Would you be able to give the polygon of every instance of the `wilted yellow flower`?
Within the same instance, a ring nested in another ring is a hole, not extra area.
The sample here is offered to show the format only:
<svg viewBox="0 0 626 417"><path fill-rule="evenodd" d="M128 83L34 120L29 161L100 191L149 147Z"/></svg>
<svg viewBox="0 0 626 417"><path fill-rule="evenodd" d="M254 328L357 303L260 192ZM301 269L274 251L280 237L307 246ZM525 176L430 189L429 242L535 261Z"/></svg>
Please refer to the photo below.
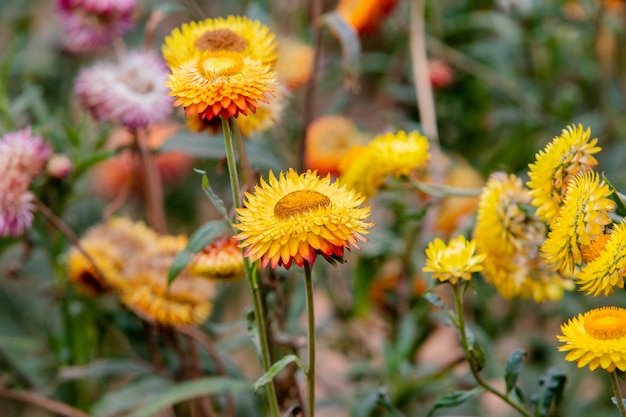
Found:
<svg viewBox="0 0 626 417"><path fill-rule="evenodd" d="M229 16L225 18L209 18L201 22L192 22L175 29L165 39L162 51L165 61L172 69L186 61L200 52L205 51L215 52L220 51L230 51L237 52L261 62L264 66L272 66L278 58L277 47L274 34L261 22L241 16Z"/></svg>
<svg viewBox="0 0 626 417"><path fill-rule="evenodd" d="M609 187L596 173L587 172L576 176L572 179L562 206L556 218L551 225L551 230L541 248L542 256L553 268L567 274L574 274L576 266L580 266L582 262L581 246L590 244L592 240L603 234L605 226L610 224L609 212L614 209L615 203L608 198L612 192Z"/></svg>
<svg viewBox="0 0 626 417"><path fill-rule="evenodd" d="M615 229L608 236L608 240L599 252L596 258L592 260L588 263L577 273L576 278L581 290L586 291L588 295L595 297L601 294L607 296L613 293L615 287L620 288L624 288L624 278L626 275L626 224L622 222L613 228Z"/></svg>
<svg viewBox="0 0 626 417"><path fill-rule="evenodd" d="M189 266L189 270L192 275L210 279L223 280L235 280L244 277L244 264L243 257L236 240L231 237L224 237L216 240L195 255Z"/></svg>
<svg viewBox="0 0 626 417"><path fill-rule="evenodd" d="M591 371L601 368L613 373L616 368L622 371L626 371L626 309L615 307L604 307L591 310L572 319L561 326L562 335L557 336L558 340L565 343L558 350L568 352L565 359L569 361L576 361L579 368L589 365Z"/></svg>
<svg viewBox="0 0 626 417"><path fill-rule="evenodd" d="M187 117L197 115L202 119L212 119L220 116L225 118L236 117L241 113L247 115L249 110L254 112L259 105L258 101L268 102L265 95L273 91L272 86L275 82L275 73L267 66L262 65L261 61L253 59L240 53L229 51L222 51L210 52L206 51L192 57L173 68L166 84L171 91L169 95L176 96L173 106L183 106Z"/></svg>
<svg viewBox="0 0 626 417"><path fill-rule="evenodd" d="M400 131L377 136L363 150L347 163L341 175L341 179L344 184L355 189L366 196L372 196L389 175L396 176L409 175L410 172L423 166L430 157L428 140L416 131L408 132Z"/></svg>
<svg viewBox="0 0 626 417"><path fill-rule="evenodd" d="M523 208L529 204L531 198L519 177L498 173L491 175L480 197L474 236L478 252L486 254L482 274L487 281L492 284L503 297L508 298L518 297L531 298L537 302L560 299L564 290L573 288L572 281L561 277L552 271L539 255L539 248L544 239L546 227L544 223L529 215Z"/></svg>
<svg viewBox="0 0 626 417"><path fill-rule="evenodd" d="M437 238L432 242L430 242L426 250L426 264L423 268L423 271L433 273L433 278L437 279L442 282L448 281L454 285L460 280L471 280L471 272L477 272L482 270L482 263L485 258L485 254L475 254L476 250L476 241L468 241L461 235L450 240L447 246L441 239Z"/></svg>
<svg viewBox="0 0 626 417"><path fill-rule="evenodd" d="M186 237L170 237L157 239L152 250L135 259L126 266L125 272L128 277L128 284L121 294L121 301L130 309L144 320L169 327L200 324L207 319L212 310L212 304L211 299L214 293L214 282L198 277L192 276L187 269L183 270L171 285L167 287L167 275L177 252L183 249L186 244Z"/></svg>
<svg viewBox="0 0 626 417"><path fill-rule="evenodd" d="M590 171L599 163L592 155L599 152L601 148L596 146L597 138L590 139L590 128L585 129L579 123L577 127L573 125L563 129L562 134L551 141L542 152L537 153L535 163L530 165L528 186L533 199L531 204L537 208L536 215L541 219L550 223L556 216L558 211L564 200L569 183L575 175Z"/></svg>
<svg viewBox="0 0 626 417"><path fill-rule="evenodd" d="M354 247L359 249L358 242L367 240L363 236L373 224L364 221L370 214L370 207L362 207L364 197L343 185L331 181L331 176L321 178L314 172L309 171L300 175L291 169L277 178L270 171L268 183L262 179L260 186L256 185L253 194L246 193L245 207L237 210L239 223L235 225L241 232L234 237L240 241L239 246L246 249L244 254L253 262L260 259L263 267L270 263L272 267L283 265L288 269L294 260L299 267L306 261L312 265L318 253L328 260L343 259L344 248Z"/></svg>

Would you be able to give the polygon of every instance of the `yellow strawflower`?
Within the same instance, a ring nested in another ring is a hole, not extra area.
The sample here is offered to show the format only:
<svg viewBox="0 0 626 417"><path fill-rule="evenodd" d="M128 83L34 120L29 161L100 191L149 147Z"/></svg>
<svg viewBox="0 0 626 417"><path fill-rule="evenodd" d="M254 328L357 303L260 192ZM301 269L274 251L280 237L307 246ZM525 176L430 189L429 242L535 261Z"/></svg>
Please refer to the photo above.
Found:
<svg viewBox="0 0 626 417"><path fill-rule="evenodd" d="M460 280L471 280L471 272L477 272L483 270L482 263L486 255L482 254L475 254L476 250L476 241L468 241L461 235L451 239L447 246L441 239L437 238L432 242L430 242L426 250L426 264L423 268L423 271L433 273L433 278L443 282L447 281L454 285Z"/></svg>

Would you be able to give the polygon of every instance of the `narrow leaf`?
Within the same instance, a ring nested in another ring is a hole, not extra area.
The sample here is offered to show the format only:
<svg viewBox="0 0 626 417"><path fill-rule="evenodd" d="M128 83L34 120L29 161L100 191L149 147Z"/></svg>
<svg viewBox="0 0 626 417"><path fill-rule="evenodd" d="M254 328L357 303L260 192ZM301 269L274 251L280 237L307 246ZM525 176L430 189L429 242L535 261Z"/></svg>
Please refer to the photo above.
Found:
<svg viewBox="0 0 626 417"><path fill-rule="evenodd" d="M407 417L403 413L398 410L392 402L391 399L386 391L382 389L378 391L377 400L376 404L380 406L385 409L388 413L388 417Z"/></svg>
<svg viewBox="0 0 626 417"><path fill-rule="evenodd" d="M214 206L222 216L228 223L231 223L231 220L228 214L228 212L224 204L222 199L215 193L210 185L208 177L206 172L202 172L202 189Z"/></svg>
<svg viewBox="0 0 626 417"><path fill-rule="evenodd" d="M144 378L127 385L115 391L109 392L102 396L93 406L90 411L94 417L110 417L117 416L124 412L131 410L145 402L150 401L155 398L172 386L172 381L162 378Z"/></svg>
<svg viewBox="0 0 626 417"><path fill-rule="evenodd" d="M246 380L233 378L219 377L208 377L178 384L162 392L151 401L128 415L127 417L151 417L161 410L165 408L184 401L201 396L223 393L231 393L252 390L252 385Z"/></svg>
<svg viewBox="0 0 626 417"><path fill-rule="evenodd" d="M297 356L293 355L288 355L273 364L268 371L264 374L255 382L254 386L254 390L256 391L263 386L273 380L273 378L289 364L294 362L304 371L306 371L306 367L300 360Z"/></svg>
<svg viewBox="0 0 626 417"><path fill-rule="evenodd" d="M603 179L609 187L613 192L608 197L616 203L616 213L621 216L626 216L626 206L618 192L609 180L603 175Z"/></svg>
<svg viewBox="0 0 626 417"><path fill-rule="evenodd" d="M168 272L168 286L175 280L178 275L188 264L191 260L193 255L201 250L207 245L218 237L226 228L226 224L222 221L209 221L198 228L191 236L185 248L176 255L172 264Z"/></svg>
<svg viewBox="0 0 626 417"><path fill-rule="evenodd" d="M323 15L321 19L338 38L342 48L342 66L344 78L344 83L347 89L354 92L358 91L359 87L360 64L361 54L361 45L359 36L354 27L347 22L336 12L331 12Z"/></svg>
<svg viewBox="0 0 626 417"><path fill-rule="evenodd" d="M473 389L465 391L458 391L445 395L439 399L437 401L431 408L428 413L426 417L430 417L434 415L435 411L441 408L447 408L454 407L460 405L466 401L474 398L481 394L485 390L481 387L477 387Z"/></svg>
<svg viewBox="0 0 626 417"><path fill-rule="evenodd" d="M563 392L567 378L565 372L559 368L553 367L548 370L546 374L542 375L539 380L540 391L531 396L531 402L536 405L536 410L535 415L542 417L547 415L552 407L559 405L563 397Z"/></svg>
<svg viewBox="0 0 626 417"><path fill-rule="evenodd" d="M505 368L505 374L506 392L509 393L515 388L520 374L523 368L523 357L527 355L525 351L521 349L517 349L511 353L507 360Z"/></svg>

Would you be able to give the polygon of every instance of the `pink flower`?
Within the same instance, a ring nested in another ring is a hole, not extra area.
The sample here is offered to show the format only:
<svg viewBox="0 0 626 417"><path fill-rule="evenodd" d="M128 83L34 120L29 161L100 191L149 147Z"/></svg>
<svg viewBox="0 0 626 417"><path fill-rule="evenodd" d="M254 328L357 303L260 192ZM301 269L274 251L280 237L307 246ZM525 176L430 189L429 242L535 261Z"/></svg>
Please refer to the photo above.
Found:
<svg viewBox="0 0 626 417"><path fill-rule="evenodd" d="M173 98L167 95L169 91L165 84L167 79L165 63L154 52L144 51L131 51L120 63L98 63L91 67L83 69L75 81L75 89L81 103L91 114L95 119L119 123L130 128L135 128L162 121L168 117L172 111L172 104Z"/></svg>
<svg viewBox="0 0 626 417"><path fill-rule="evenodd" d="M0 171L2 175L0 179L0 236L15 236L23 234L32 224L35 206L34 202L35 196L28 188L32 182L32 178L40 173L51 154L51 147L39 136L32 136L30 127L22 130L8 133L0 138Z"/></svg>
<svg viewBox="0 0 626 417"><path fill-rule="evenodd" d="M123 35L131 29L134 23L134 14L137 4L136 0L57 0L58 12L64 34L64 46L66 50L76 53L91 52L105 46L109 45L115 37Z"/></svg>

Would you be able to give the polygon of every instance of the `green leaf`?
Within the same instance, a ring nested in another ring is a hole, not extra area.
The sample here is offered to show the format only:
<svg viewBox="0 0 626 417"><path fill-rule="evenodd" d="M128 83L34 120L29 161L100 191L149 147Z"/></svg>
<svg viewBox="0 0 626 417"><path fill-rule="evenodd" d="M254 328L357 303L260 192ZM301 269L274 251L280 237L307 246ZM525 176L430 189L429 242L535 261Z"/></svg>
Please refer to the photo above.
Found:
<svg viewBox="0 0 626 417"><path fill-rule="evenodd" d="M257 391L258 389L272 381L275 376L281 371L289 364L295 362L302 370L306 372L306 368L304 364L297 356L293 355L288 355L273 364L268 371L259 378L254 384L254 390Z"/></svg>
<svg viewBox="0 0 626 417"><path fill-rule="evenodd" d="M466 401L475 398L479 395L485 391L482 387L477 387L470 390L462 391L458 391L445 395L437 400L437 402L432 406L427 415L427 417L434 415L435 411L441 408L447 408L454 407L460 405Z"/></svg>
<svg viewBox="0 0 626 417"><path fill-rule="evenodd" d="M161 378L150 378L136 381L116 391L110 392L101 397L91 408L91 414L95 417L111 417L116 416L123 412L131 410L144 402L148 402L155 398L159 397L163 392L172 386L172 381Z"/></svg>
<svg viewBox="0 0 626 417"><path fill-rule="evenodd" d="M603 179L609 187L613 192L608 197L616 203L616 213L621 216L626 216L626 206L621 198L619 193L608 179L603 175Z"/></svg>
<svg viewBox="0 0 626 417"><path fill-rule="evenodd" d="M347 89L354 92L358 91L359 87L359 83L358 79L360 74L361 45L359 36L354 27L347 22L336 12L330 12L321 16L321 20L338 38L342 48L342 66L344 79L344 83Z"/></svg>
<svg viewBox="0 0 626 417"><path fill-rule="evenodd" d="M142 363L133 360L123 359L102 359L94 361L86 365L80 366L66 366L59 369L58 377L62 381L91 378L100 379L113 375L120 375L143 374L151 372L150 367Z"/></svg>
<svg viewBox="0 0 626 417"><path fill-rule="evenodd" d="M441 309L448 310L449 310L449 308L442 300L439 295L429 290L429 291L425 292L423 296L424 299L432 305Z"/></svg>
<svg viewBox="0 0 626 417"><path fill-rule="evenodd" d="M521 349L515 349L508 358L505 368L505 374L506 392L509 393L515 388L520 374L523 368L523 357L527 355L525 351Z"/></svg>
<svg viewBox="0 0 626 417"><path fill-rule="evenodd" d="M475 368L479 373L485 367L486 363L486 359L484 351L482 347L478 345L474 345L470 347L469 353L470 355L470 359L473 363Z"/></svg>
<svg viewBox="0 0 626 417"><path fill-rule="evenodd" d="M202 396L223 393L231 393L252 390L252 386L249 381L241 379L224 377L208 377L186 382L174 386L162 392L154 399L128 415L127 417L151 417L163 409L186 400Z"/></svg>
<svg viewBox="0 0 626 417"><path fill-rule="evenodd" d="M376 404L380 406L388 412L388 417L405 417L405 415L396 408L388 394L385 390L382 389L378 391Z"/></svg>
<svg viewBox="0 0 626 417"><path fill-rule="evenodd" d="M224 204L222 199L214 192L210 185L208 177L205 171L197 170L195 171L202 174L202 188L204 192L210 200L214 206L226 221L230 224L231 220L228 214L228 212Z"/></svg>
<svg viewBox="0 0 626 417"><path fill-rule="evenodd" d="M178 275L188 264L191 260L193 255L203 249L208 244L217 238L226 228L226 224L222 221L209 221L195 231L190 238L185 248L176 255L172 264L168 272L168 286L175 280Z"/></svg>
<svg viewBox="0 0 626 417"><path fill-rule="evenodd" d="M102 150L101 151L97 151L90 155L85 159L82 160L77 163L74 172L74 177L78 178L91 167L116 155L116 150Z"/></svg>
<svg viewBox="0 0 626 417"><path fill-rule="evenodd" d="M565 372L559 368L553 367L548 370L546 374L542 375L539 380L540 391L531 396L531 402L536 405L536 410L535 415L541 417L548 415L549 412L553 406L558 406L563 398L563 392L567 378Z"/></svg>

